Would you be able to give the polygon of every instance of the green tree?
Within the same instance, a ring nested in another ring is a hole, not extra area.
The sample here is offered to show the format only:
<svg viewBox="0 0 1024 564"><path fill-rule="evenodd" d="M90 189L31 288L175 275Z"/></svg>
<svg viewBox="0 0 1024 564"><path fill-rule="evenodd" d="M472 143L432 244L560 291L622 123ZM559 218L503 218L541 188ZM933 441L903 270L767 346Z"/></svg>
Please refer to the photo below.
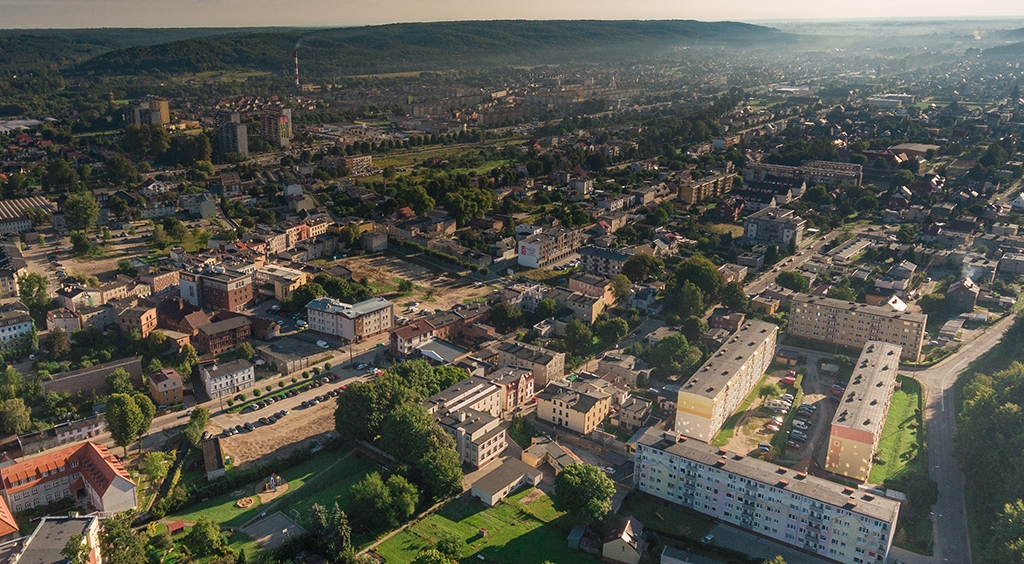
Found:
<svg viewBox="0 0 1024 564"><path fill-rule="evenodd" d="M777 556L771 559L763 561L763 563L761 564L786 564L786 562L782 556L781 555L777 555Z"/></svg>
<svg viewBox="0 0 1024 564"><path fill-rule="evenodd" d="M153 451L143 455L140 460L140 469L152 484L156 484L164 480L167 474L169 467L168 455L160 451Z"/></svg>
<svg viewBox="0 0 1024 564"><path fill-rule="evenodd" d="M70 338L67 332L60 328L55 328L50 334L50 340L51 352L55 360L63 360L71 351L71 347Z"/></svg>
<svg viewBox="0 0 1024 564"><path fill-rule="evenodd" d="M709 329L708 323L701 318L695 315L686 317L681 323L680 330L687 340L691 342L698 342Z"/></svg>
<svg viewBox="0 0 1024 564"><path fill-rule="evenodd" d="M372 382L351 384L338 396L335 414L336 429L340 436L350 440L374 441L380 433L383 422L386 416L399 405L415 399L413 393L399 383L395 377L386 374Z"/></svg>
<svg viewBox="0 0 1024 564"><path fill-rule="evenodd" d="M100 547L104 562L111 564L145 564L147 560L145 546L145 536L136 533L131 526L133 516L132 512L124 512L104 520L100 533Z"/></svg>
<svg viewBox="0 0 1024 564"><path fill-rule="evenodd" d="M398 288L401 293L406 294L410 293L414 290L414 285L412 281L408 279L403 278L398 281Z"/></svg>
<svg viewBox="0 0 1024 564"><path fill-rule="evenodd" d="M901 169L896 171L889 181L894 187L904 186L908 186L914 182L915 176L913 172L903 169Z"/></svg>
<svg viewBox="0 0 1024 564"><path fill-rule="evenodd" d="M767 382L758 387L758 396L763 399L766 398L773 398L781 395L782 391L778 384L771 382Z"/></svg>
<svg viewBox="0 0 1024 564"><path fill-rule="evenodd" d="M181 541L188 548L191 555L195 557L202 558L213 556L220 556L226 552L227 544L218 524L205 515L200 515L189 532Z"/></svg>
<svg viewBox="0 0 1024 564"><path fill-rule="evenodd" d="M106 376L106 383L111 394L133 394L134 388L131 376L127 371L122 368L117 368Z"/></svg>
<svg viewBox="0 0 1024 564"><path fill-rule="evenodd" d="M23 433L32 428L31 413L29 409L22 398L14 398L0 401L0 432L7 433Z"/></svg>
<svg viewBox="0 0 1024 564"><path fill-rule="evenodd" d="M806 277L798 271L794 270L786 270L778 273L776 277L776 283L785 288L798 292L807 292L809 288L809 283Z"/></svg>
<svg viewBox="0 0 1024 564"><path fill-rule="evenodd" d="M350 493L351 499L349 506L354 517L363 522L371 529L376 530L392 529L398 525L399 521L394 511L390 490L384 480L378 472L372 472L351 487Z"/></svg>
<svg viewBox="0 0 1024 564"><path fill-rule="evenodd" d="M181 241L188 234L188 230L184 223L176 218L168 217L162 222L168 236L177 241Z"/></svg>
<svg viewBox="0 0 1024 564"><path fill-rule="evenodd" d="M246 360L251 360L255 353L253 346L247 342L243 342L237 347L236 351L239 357Z"/></svg>
<svg viewBox="0 0 1024 564"><path fill-rule="evenodd" d="M648 363L662 375L689 375L700 363L702 356L700 349L689 344L686 338L681 334L672 334L663 338L656 343L648 355Z"/></svg>
<svg viewBox="0 0 1024 564"><path fill-rule="evenodd" d="M694 316L702 316L707 309L709 305L705 299L705 295L697 285L687 279L682 284L674 301L674 308L678 311L680 315L685 317Z"/></svg>
<svg viewBox="0 0 1024 564"><path fill-rule="evenodd" d="M392 413L388 415L383 424L379 441L380 447L400 461L414 463L422 458L428 450L440 446L434 442L440 437L433 436L436 430L441 430L436 425L433 416L417 403L410 402L400 406Z"/></svg>
<svg viewBox="0 0 1024 564"><path fill-rule="evenodd" d="M99 216L99 204L91 193L76 193L69 195L63 206L67 225L69 229L74 230L87 231L95 226Z"/></svg>
<svg viewBox="0 0 1024 564"><path fill-rule="evenodd" d="M53 160L47 165L45 174L42 181L42 185L46 191L54 191L67 192L72 190L77 186L79 179L78 175L65 159L59 158Z"/></svg>
<svg viewBox="0 0 1024 564"><path fill-rule="evenodd" d="M660 259L649 254L639 253L633 255L624 262L621 271L621 273L634 283L639 283L644 282L650 279L658 279L664 271L664 264Z"/></svg>
<svg viewBox="0 0 1024 564"><path fill-rule="evenodd" d="M923 312L930 315L941 315L946 312L947 306L947 300L945 295L941 293L931 293L921 297L918 304Z"/></svg>
<svg viewBox="0 0 1024 564"><path fill-rule="evenodd" d="M163 225L158 225L154 226L151 236L151 244L155 247L161 249L165 248L170 244L170 240Z"/></svg>
<svg viewBox="0 0 1024 564"><path fill-rule="evenodd" d="M844 278L840 283L831 287L826 293L826 297L853 302L857 301L857 294L850 286L849 278Z"/></svg>
<svg viewBox="0 0 1024 564"><path fill-rule="evenodd" d="M616 317L597 322L594 327L594 332L603 343L611 343L616 342L626 336L629 331L628 323L622 318Z"/></svg>
<svg viewBox="0 0 1024 564"><path fill-rule="evenodd" d="M443 531L435 543L437 551L450 558L457 558L461 547L465 543L458 535L451 531Z"/></svg>
<svg viewBox="0 0 1024 564"><path fill-rule="evenodd" d="M560 309L557 303L554 299L546 298L539 302L534 312L535 316L541 319L547 319L557 315Z"/></svg>
<svg viewBox="0 0 1024 564"><path fill-rule="evenodd" d="M132 164L130 160L120 155L114 155L107 160L105 166L105 170L110 181L116 186L123 186L131 184L136 184L140 179L140 175L138 171Z"/></svg>
<svg viewBox="0 0 1024 564"><path fill-rule="evenodd" d="M553 499L555 510L568 512L577 522L588 523L600 521L611 511L611 500L615 493L615 486L611 479L598 467L584 464L571 464L563 469L555 478Z"/></svg>
<svg viewBox="0 0 1024 564"><path fill-rule="evenodd" d="M1011 564L1024 564L1024 501L1018 499L1011 503L1006 503L992 526L992 541L989 552L991 556L988 561Z"/></svg>
<svg viewBox="0 0 1024 564"><path fill-rule="evenodd" d="M490 321L499 331L506 332L510 331L521 325L523 317L522 311L519 307L507 302L499 302L492 307L490 311Z"/></svg>
<svg viewBox="0 0 1024 564"><path fill-rule="evenodd" d="M328 295L325 289L319 284L315 282L311 282L298 288L293 292L291 297L283 304L283 308L294 312L304 311L308 303L318 298L324 297Z"/></svg>
<svg viewBox="0 0 1024 564"><path fill-rule="evenodd" d="M85 542L84 536L80 534L73 534L62 549L61 554L66 560L68 564L87 564L89 557L89 549Z"/></svg>
<svg viewBox="0 0 1024 564"><path fill-rule="evenodd" d="M105 417L109 431L116 445L122 447L127 457L127 447L139 438L141 429L145 419L141 410L134 400L132 396L121 393L111 395L106 404Z"/></svg>
<svg viewBox="0 0 1024 564"><path fill-rule="evenodd" d="M193 409L189 421L185 426L182 433L191 444L196 445L202 440L202 436L209 420L209 411L204 407L200 406Z"/></svg>
<svg viewBox="0 0 1024 564"><path fill-rule="evenodd" d="M593 343L593 334L591 330L578 319L574 319L565 326L565 345L568 350L576 354L583 354L590 349Z"/></svg>
<svg viewBox="0 0 1024 564"><path fill-rule="evenodd" d="M613 293L616 299L620 300L630 295L632 290L632 283L628 277L622 274L617 274L610 279L613 289Z"/></svg>
<svg viewBox="0 0 1024 564"><path fill-rule="evenodd" d="M351 530L347 514L341 510L337 501L329 511L315 502L310 510L310 528L311 538L319 547L323 555L335 555L343 553L351 549Z"/></svg>
<svg viewBox="0 0 1024 564"><path fill-rule="evenodd" d="M427 548L420 551L420 552L412 562L411 564L458 564L458 561L452 557L443 553L436 548Z"/></svg>
<svg viewBox="0 0 1024 564"><path fill-rule="evenodd" d="M716 266L708 258L698 255L694 255L682 262L676 272L676 282L680 287L686 282L691 282L699 288L709 303L715 303L718 299L720 290L724 284Z"/></svg>
<svg viewBox="0 0 1024 564"><path fill-rule="evenodd" d="M130 259L120 259L117 263L116 273L121 274L127 276L131 278L138 278L139 274L133 265Z"/></svg>
<svg viewBox="0 0 1024 564"><path fill-rule="evenodd" d="M743 312L748 309L748 301L743 284L734 281L727 284L722 288L720 299L721 303L732 310Z"/></svg>
<svg viewBox="0 0 1024 564"><path fill-rule="evenodd" d="M48 284L48 280L46 277L36 273L29 273L18 278L20 301L28 307L37 324L45 323L45 315L50 307L52 301L47 292Z"/></svg>
<svg viewBox="0 0 1024 564"><path fill-rule="evenodd" d="M130 213L130 207L126 201L115 194L108 199L108 210L117 217L123 219L129 217Z"/></svg>
<svg viewBox="0 0 1024 564"><path fill-rule="evenodd" d="M454 447L454 443L450 443L444 448L440 448L430 451L419 461L418 465L423 483L433 500L438 501L445 499L462 491L462 482L463 478L459 456Z"/></svg>

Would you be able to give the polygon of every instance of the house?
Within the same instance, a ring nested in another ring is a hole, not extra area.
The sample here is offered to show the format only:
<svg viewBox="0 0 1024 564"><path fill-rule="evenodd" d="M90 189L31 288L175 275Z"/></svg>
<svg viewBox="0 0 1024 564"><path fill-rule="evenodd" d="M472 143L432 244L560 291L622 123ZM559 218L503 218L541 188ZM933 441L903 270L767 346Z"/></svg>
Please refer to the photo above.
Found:
<svg viewBox="0 0 1024 564"><path fill-rule="evenodd" d="M598 362L597 374L610 381L619 381L627 383L630 386L636 386L638 375L646 375L647 371L646 363L633 355L623 354L609 354L604 355Z"/></svg>
<svg viewBox="0 0 1024 564"><path fill-rule="evenodd" d="M220 365L216 364L201 369L201 375L205 390L211 399L231 396L253 386L254 382L254 367L248 360L238 359Z"/></svg>
<svg viewBox="0 0 1024 564"><path fill-rule="evenodd" d="M946 305L950 313L968 313L973 312L977 304L980 288L969 278L965 278L953 284L946 293Z"/></svg>
<svg viewBox="0 0 1024 564"><path fill-rule="evenodd" d="M573 382L563 380L550 383L544 390L537 394L538 402L536 416L540 420L569 429L582 435L589 435L604 421L611 409L611 395L603 390L601 386L592 384L590 380L582 377Z"/></svg>
<svg viewBox="0 0 1024 564"><path fill-rule="evenodd" d="M724 283L737 282L742 283L746 277L748 272L748 267L736 264L724 264L717 269L722 278Z"/></svg>
<svg viewBox="0 0 1024 564"><path fill-rule="evenodd" d="M712 313L709 319L709 323L712 328L717 328L724 329L730 332L736 332L743 324L746 318L745 314L738 312L734 312L726 308L716 308Z"/></svg>
<svg viewBox="0 0 1024 564"><path fill-rule="evenodd" d="M161 302L157 308L157 319L159 327L169 329L194 336L198 333L198 328L211 323L210 317L200 308L179 297L171 297Z"/></svg>
<svg viewBox="0 0 1024 564"><path fill-rule="evenodd" d="M56 450L47 451L39 456L0 468L0 483L3 499L15 513L54 502L66 498L74 498L102 513L108 515L135 508L137 504L136 486L118 458L103 446L90 441Z"/></svg>
<svg viewBox="0 0 1024 564"><path fill-rule="evenodd" d="M485 475L474 482L471 488L471 495L479 499L485 504L492 507L519 488L525 486L537 486L541 481L544 475L540 471L515 458L508 458Z"/></svg>
<svg viewBox="0 0 1024 564"><path fill-rule="evenodd" d="M168 406L178 404L184 402L184 390L181 376L178 373L174 368L164 368L149 375L149 383L150 395L157 406Z"/></svg>
<svg viewBox="0 0 1024 564"><path fill-rule="evenodd" d="M564 373L565 354L560 352L553 352L538 346L512 341L505 341L497 345L498 361L499 365L526 369L532 371L535 379L535 387L540 388L546 386L549 381L561 379Z"/></svg>
<svg viewBox="0 0 1024 564"><path fill-rule="evenodd" d="M602 546L602 556L603 560L619 564L639 564L641 558L647 547L643 534L643 524L634 517L628 517L607 535Z"/></svg>
<svg viewBox="0 0 1024 564"><path fill-rule="evenodd" d="M562 445L547 437L532 437L531 446L523 450L521 457L523 461L534 468L539 468L545 464L549 465L557 475L566 467L573 464L585 464L582 460L566 446Z"/></svg>
<svg viewBox="0 0 1024 564"><path fill-rule="evenodd" d="M208 481L213 481L225 475L226 469L222 450L219 437L212 437L201 442L200 445L202 450L205 472Z"/></svg>
<svg viewBox="0 0 1024 564"><path fill-rule="evenodd" d="M138 332L142 338L146 338L157 326L157 315L156 308L139 306L127 308L121 311L118 315L118 324L122 334L128 336L133 330Z"/></svg>
<svg viewBox="0 0 1024 564"><path fill-rule="evenodd" d="M47 330L51 332L57 329L61 329L69 334L82 329L81 319L77 313L62 307L47 312Z"/></svg>
<svg viewBox="0 0 1024 564"><path fill-rule="evenodd" d="M502 407L503 412L510 412L531 402L535 395L534 379L532 371L520 368L501 367L483 377L501 389Z"/></svg>
<svg viewBox="0 0 1024 564"><path fill-rule="evenodd" d="M616 411L613 413L611 423L623 429L631 431L635 431L643 427L645 422L650 414L653 406L652 402L648 400L634 396L629 396L618 406Z"/></svg>
<svg viewBox="0 0 1024 564"><path fill-rule="evenodd" d="M581 273L570 276L569 281L569 290L583 294L587 296L596 297L601 299L607 307L614 305L616 298L611 280L589 274Z"/></svg>
<svg viewBox="0 0 1024 564"><path fill-rule="evenodd" d="M251 335L251 323L247 317L240 316L229 318L200 327L196 336L196 348L200 353L217 355L236 348L244 342L248 342Z"/></svg>

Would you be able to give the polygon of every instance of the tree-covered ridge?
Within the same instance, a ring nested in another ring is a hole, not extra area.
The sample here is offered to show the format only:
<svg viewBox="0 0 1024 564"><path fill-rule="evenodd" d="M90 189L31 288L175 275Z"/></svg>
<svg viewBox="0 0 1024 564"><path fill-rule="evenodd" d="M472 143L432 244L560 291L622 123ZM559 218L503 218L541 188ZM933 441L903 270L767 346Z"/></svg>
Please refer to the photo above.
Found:
<svg viewBox="0 0 1024 564"><path fill-rule="evenodd" d="M317 30L295 30L261 33L246 33L189 39L153 45L140 45L102 54L79 65L78 70L89 73L122 75L143 72L179 73L239 69L279 72L290 67L292 53L298 44L303 77L316 77L513 64L546 64L624 60L677 46L701 43L722 44L780 41L790 37L772 28L732 22L660 21L473 21L401 24Z"/></svg>

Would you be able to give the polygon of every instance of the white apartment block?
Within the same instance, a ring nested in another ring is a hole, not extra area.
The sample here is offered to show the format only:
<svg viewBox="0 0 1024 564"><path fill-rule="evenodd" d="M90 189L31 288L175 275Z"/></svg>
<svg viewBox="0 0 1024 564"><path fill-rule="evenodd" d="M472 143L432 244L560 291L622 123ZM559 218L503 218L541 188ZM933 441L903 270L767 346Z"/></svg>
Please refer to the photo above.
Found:
<svg viewBox="0 0 1024 564"><path fill-rule="evenodd" d="M763 376L774 356L778 327L770 323L755 320L746 323L734 334L706 361L678 392L675 430L679 433L704 442L710 442Z"/></svg>
<svg viewBox="0 0 1024 564"><path fill-rule="evenodd" d="M825 560L847 564L884 563L889 555L900 506L899 502L739 454L729 452L698 441L688 440L675 434L650 429L638 440L634 484L636 489L770 539L813 553Z"/></svg>
<svg viewBox="0 0 1024 564"><path fill-rule="evenodd" d="M210 398L230 397L254 385L254 366L243 358L226 363L212 366L201 370L203 384Z"/></svg>
<svg viewBox="0 0 1024 564"><path fill-rule="evenodd" d="M545 268L565 262L575 256L575 252L581 245L580 231L560 228L551 228L537 234L529 236L518 242L518 264L531 268Z"/></svg>
<svg viewBox="0 0 1024 564"><path fill-rule="evenodd" d="M846 347L860 349L870 340L902 346L902 358L914 360L919 358L924 344L927 314L894 311L890 306L874 306L830 298L798 294L793 297L788 328L788 333L793 336L831 343Z"/></svg>
<svg viewBox="0 0 1024 564"><path fill-rule="evenodd" d="M306 307L309 326L310 330L330 335L339 336L352 341L360 341L371 336L390 331L394 325L394 305L384 298L374 298L354 304L347 304L332 298L319 298L308 303Z"/></svg>

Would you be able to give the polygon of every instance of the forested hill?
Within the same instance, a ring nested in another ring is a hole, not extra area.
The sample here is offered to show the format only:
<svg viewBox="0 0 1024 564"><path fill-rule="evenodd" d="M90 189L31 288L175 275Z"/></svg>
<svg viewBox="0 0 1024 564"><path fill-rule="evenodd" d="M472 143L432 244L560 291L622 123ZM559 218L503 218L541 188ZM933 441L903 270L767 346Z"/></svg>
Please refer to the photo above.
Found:
<svg viewBox="0 0 1024 564"><path fill-rule="evenodd" d="M793 37L771 28L731 22L662 21L477 21L401 24L347 28L246 33L187 39L155 45L141 45L105 53L75 65L77 71L105 75L128 75L142 72L181 73L243 69L287 73L291 67L293 49L298 45L302 75L308 78L324 78L348 75L505 65L552 64L576 62L606 62L637 60L678 47L704 44L745 47L784 42Z"/></svg>

